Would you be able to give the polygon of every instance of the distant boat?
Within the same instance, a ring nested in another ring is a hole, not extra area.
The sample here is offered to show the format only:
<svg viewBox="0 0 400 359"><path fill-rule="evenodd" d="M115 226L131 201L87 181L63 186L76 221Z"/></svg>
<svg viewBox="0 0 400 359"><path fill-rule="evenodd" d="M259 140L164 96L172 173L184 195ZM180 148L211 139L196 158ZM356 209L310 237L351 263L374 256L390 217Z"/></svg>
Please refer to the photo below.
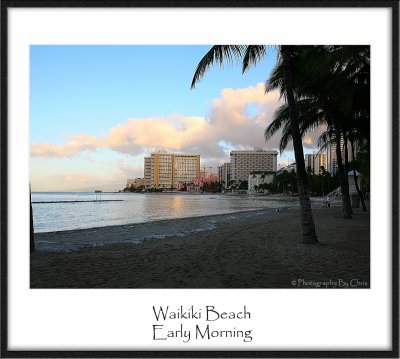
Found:
<svg viewBox="0 0 400 359"><path fill-rule="evenodd" d="M102 190L95 190L95 193L102 193Z"/></svg>

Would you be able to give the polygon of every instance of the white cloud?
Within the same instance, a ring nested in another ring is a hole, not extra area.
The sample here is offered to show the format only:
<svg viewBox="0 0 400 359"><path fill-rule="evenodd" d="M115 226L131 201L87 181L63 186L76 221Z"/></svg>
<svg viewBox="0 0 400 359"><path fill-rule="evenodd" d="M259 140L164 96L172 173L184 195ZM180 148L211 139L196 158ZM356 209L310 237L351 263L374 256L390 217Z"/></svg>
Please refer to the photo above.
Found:
<svg viewBox="0 0 400 359"><path fill-rule="evenodd" d="M35 157L72 157L84 151L94 151L98 149L109 149L133 156L146 152L148 153L163 149L168 151L197 152L201 154L203 159L209 159L216 162L220 158L227 158L226 147L220 143L228 144L230 148L243 148L262 147L270 149L278 149L280 133L276 135L266 143L264 139L264 130L270 124L274 112L280 102L278 92L272 92L264 95L264 84L260 83L256 86L238 89L229 88L222 90L220 97L213 100L211 108L207 117L185 116L178 114L172 114L168 117L148 118L132 118L110 129L107 135L100 137L85 134L73 135L65 135L70 140L59 146L47 143L31 144L31 155ZM305 146L314 146L315 139L312 135L306 137L304 142ZM251 105L252 110L250 114L247 107Z"/></svg>

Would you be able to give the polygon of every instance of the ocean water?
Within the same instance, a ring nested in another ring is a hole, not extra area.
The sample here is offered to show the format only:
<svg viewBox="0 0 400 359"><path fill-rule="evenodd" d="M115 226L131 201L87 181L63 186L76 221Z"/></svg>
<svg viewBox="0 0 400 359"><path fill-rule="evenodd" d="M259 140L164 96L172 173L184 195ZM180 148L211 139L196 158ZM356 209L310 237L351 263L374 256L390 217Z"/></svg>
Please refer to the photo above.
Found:
<svg viewBox="0 0 400 359"><path fill-rule="evenodd" d="M283 198L271 196L246 196L211 194L185 194L175 193L147 194L125 193L104 193L62 192L56 193L32 192L32 206L35 233L100 227L112 225L119 225L137 223L145 223L160 220L232 213L265 209L271 209L298 206L298 198ZM95 201L97 197L103 201L91 202L68 202L71 201Z"/></svg>

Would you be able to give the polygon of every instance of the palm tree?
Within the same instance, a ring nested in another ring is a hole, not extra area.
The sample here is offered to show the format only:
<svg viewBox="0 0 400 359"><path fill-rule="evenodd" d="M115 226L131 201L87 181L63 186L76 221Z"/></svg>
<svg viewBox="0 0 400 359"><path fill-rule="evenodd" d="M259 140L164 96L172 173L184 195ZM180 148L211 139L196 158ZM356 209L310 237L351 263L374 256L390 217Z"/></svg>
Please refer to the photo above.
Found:
<svg viewBox="0 0 400 359"><path fill-rule="evenodd" d="M355 139L360 142L369 141L370 131L370 52L369 46L334 46L329 52L333 60L329 60L334 66L334 74L337 79L339 84L342 82L345 94L344 99L339 117L341 118L340 127L341 127L345 150L345 173L347 179L348 167L348 142L350 144L353 160L353 175L356 188L361 200L363 210L366 211L365 203L361 192L358 185L354 164L355 159L354 144ZM336 66L339 61L341 66ZM347 186L348 188L348 181L346 181Z"/></svg>
<svg viewBox="0 0 400 359"><path fill-rule="evenodd" d="M290 126L297 169L296 171L299 196L302 231L302 242L306 244L314 244L318 243L311 206L307 176L305 166L302 139L300 132L297 108L293 90L293 56L297 48L296 46L283 45L279 47L279 57L278 61L282 64L283 72L283 79L285 86L285 90L283 95L288 104L290 116ZM232 61L234 58L242 60L242 71L244 72L251 66L257 64L258 61L266 55L267 49L265 45L218 45L212 47L206 55L202 58L197 67L192 81L191 88L193 89L209 67L216 62L222 64L224 60Z"/></svg>
<svg viewBox="0 0 400 359"><path fill-rule="evenodd" d="M309 131L323 124L327 125L328 131L320 137L320 142L325 145L333 140L336 142L336 151L342 196L344 218L351 218L352 211L350 200L347 172L348 161L347 154L347 138L351 132L355 128L365 136L369 136L369 47L363 46L308 46L297 52L296 64L304 64L296 70L295 92L300 118L300 131L303 136ZM292 136L291 132L288 106L284 105L276 111L273 123L265 130L265 135L268 139L281 128L283 129L280 146L281 151L286 147ZM275 68L266 86L266 92L277 88L281 91L285 84L283 80L283 67L278 64ZM344 139L345 150L344 160L342 159L341 144ZM354 119L358 119L357 125Z"/></svg>
<svg viewBox="0 0 400 359"><path fill-rule="evenodd" d="M319 147L323 148L328 144L336 142L336 152L340 181L342 192L342 202L344 218L351 219L351 206L349 192L349 188L345 168L343 164L341 149L341 132L338 125L330 114L330 112L323 100L316 98L304 98L297 100L297 105L299 112L300 133L302 137L311 131L322 125L327 125L327 131L322 134L318 141ZM282 133L279 150L284 151L292 138L292 133L290 125L290 112L287 104L284 104L275 112L273 122L265 129L265 137L267 141L269 139L282 128ZM268 91L275 89L276 84L270 82L265 89Z"/></svg>

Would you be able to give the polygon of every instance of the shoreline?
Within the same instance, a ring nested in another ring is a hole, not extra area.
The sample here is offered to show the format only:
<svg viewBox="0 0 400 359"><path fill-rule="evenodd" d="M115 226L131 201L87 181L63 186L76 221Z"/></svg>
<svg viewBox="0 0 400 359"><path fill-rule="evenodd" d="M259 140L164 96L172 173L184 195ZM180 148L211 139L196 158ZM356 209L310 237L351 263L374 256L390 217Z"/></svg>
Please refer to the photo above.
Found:
<svg viewBox="0 0 400 359"><path fill-rule="evenodd" d="M31 288L306 288L325 287L330 283L329 289L340 280L349 283L354 279L358 282L357 288L369 288L370 242L369 214L356 209L352 220L343 220L341 208L330 207L313 209L317 234L321 244L309 246L301 243L300 218L298 208L291 208L272 214L265 211L244 212L219 215L208 229L196 231L196 224L208 225L210 217L189 218L159 221L163 230L172 225L183 233L161 237L154 236L135 244L121 240L136 235L140 225L109 226L102 229L79 230L51 233L57 236L68 235L78 237L84 235L119 239L118 243L83 248L68 252L37 251L31 255ZM191 225L191 231L186 233L183 227Z"/></svg>
<svg viewBox="0 0 400 359"><path fill-rule="evenodd" d="M274 196L249 196L213 195L189 196L177 194L159 195L155 194L147 196L141 194L122 195L103 197L101 201L95 201L89 204L90 196L58 196L51 198L51 196L36 197L32 204L34 221L34 230L37 234L42 233L57 232L80 229L100 228L106 226L153 222L158 220L197 217L208 215L217 215L227 213L238 213L244 211L254 211L266 208L280 208L299 205L298 197ZM324 203L321 198L312 198L312 206L319 207ZM42 204L38 202L50 200L50 203Z"/></svg>
<svg viewBox="0 0 400 359"><path fill-rule="evenodd" d="M298 207L299 205L297 197L283 196L273 196L255 195L250 198L261 201L259 203L272 201L277 202L277 207L258 207L241 210L232 210L234 211L219 214L195 215L191 215L184 217L149 220L134 222L110 224L87 227L85 226L78 228L51 230L39 229L39 231L35 231L35 235L41 236L43 234L47 234L59 232L64 232L80 230L98 229L107 227L120 226L141 225L149 223L153 223L161 221L176 220L191 218L196 218L213 216L216 217L223 215L227 215L239 213L274 210L278 209L282 211L287 208ZM31 205L46 204L72 203L103 202L123 202L123 200L112 200L90 201L85 200L81 201L76 201L72 200L70 201L61 201L37 202L33 201ZM312 197L311 200L312 207L317 209L323 206L323 197ZM278 204L283 202L292 202L292 204L288 203L289 204L281 206ZM220 194L217 196L236 197L236 195L232 196L230 195ZM154 196L158 194L150 194ZM248 194L244 197L249 197ZM241 197L239 194L237 197Z"/></svg>
<svg viewBox="0 0 400 359"><path fill-rule="evenodd" d="M118 224L87 228L35 233L35 243L38 251L71 251L80 250L87 247L106 246L110 244L120 243L137 245L146 240L188 235L193 232L199 232L213 230L217 223L222 223L227 224L239 221L244 222L261 216L265 219L270 219L277 215L285 215L287 211L297 208L297 206L286 206L288 207L255 209L219 214L158 220L126 224ZM117 231L120 235L118 240L107 242L107 236L115 237ZM76 239L78 236L85 239L80 241ZM61 245L66 242L65 248Z"/></svg>

